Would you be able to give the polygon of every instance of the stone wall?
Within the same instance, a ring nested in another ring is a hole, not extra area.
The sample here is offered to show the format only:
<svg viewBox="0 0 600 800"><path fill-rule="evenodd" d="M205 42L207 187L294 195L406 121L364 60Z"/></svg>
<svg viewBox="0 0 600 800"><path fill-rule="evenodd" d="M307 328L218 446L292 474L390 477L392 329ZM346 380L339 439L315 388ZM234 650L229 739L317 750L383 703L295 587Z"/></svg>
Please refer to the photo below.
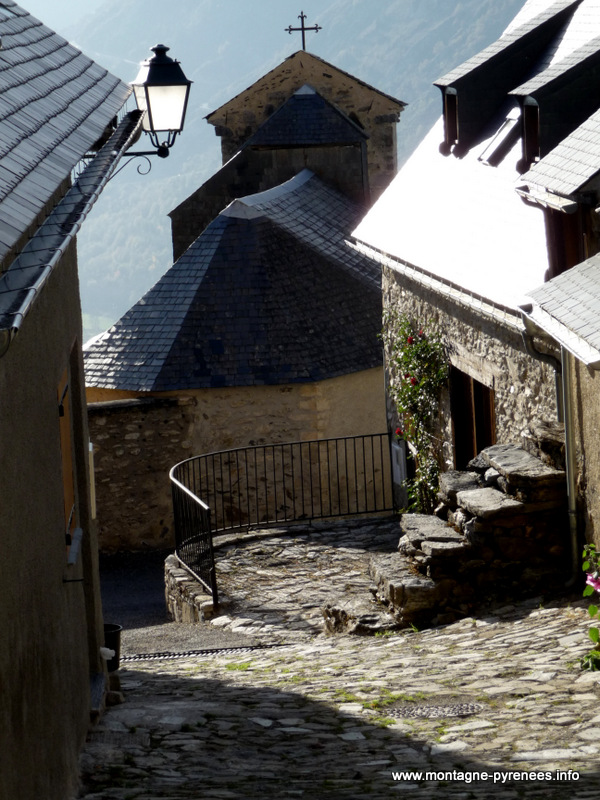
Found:
<svg viewBox="0 0 600 800"><path fill-rule="evenodd" d="M166 549L173 547L172 514L168 473L173 464L193 454L190 435L194 420L193 400L186 398L149 398L97 403L88 405L90 434L94 449L96 497L100 550L107 553L147 548Z"/></svg>
<svg viewBox="0 0 600 800"><path fill-rule="evenodd" d="M35 300L16 337L0 362L0 450L4 467L0 513L0 798L63 800L74 793L78 777L78 753L88 730L91 709L90 674L102 672L99 648L103 642L95 528L90 515L88 468L88 438L81 353L81 316L74 242L55 266ZM76 564L67 562L65 497L75 504L75 519L83 534ZM71 419L71 464L61 448L60 423ZM70 385L60 418L59 405L67 373Z"/></svg>
<svg viewBox="0 0 600 800"><path fill-rule="evenodd" d="M497 442L519 444L521 433L533 420L556 418L556 399L554 373L550 366L534 359L528 355L520 332L515 326L472 309L456 300L421 285L408 276L386 267L383 276L384 307L395 309L413 319L418 325L447 344L450 362L455 367L494 391ZM442 401L441 437L443 441L443 455L444 469L454 469L453 432L450 411L449 393L445 391ZM393 408L388 399L388 417L390 428L396 424ZM388 381L394 381L394 375L388 375Z"/></svg>
<svg viewBox="0 0 600 800"><path fill-rule="evenodd" d="M142 548L167 549L174 546L169 469L177 463L194 455L263 444L330 438L382 432L386 430L383 369L377 368L317 383L198 390L182 394L168 393L141 398L134 393L88 388L90 434L95 450L97 512L101 551L108 552L135 550Z"/></svg>
<svg viewBox="0 0 600 800"><path fill-rule="evenodd" d="M600 449L598 442L600 427L600 372L586 368L580 361L574 364L574 407L577 454L577 484L579 499L579 509L587 541L594 542L600 548Z"/></svg>

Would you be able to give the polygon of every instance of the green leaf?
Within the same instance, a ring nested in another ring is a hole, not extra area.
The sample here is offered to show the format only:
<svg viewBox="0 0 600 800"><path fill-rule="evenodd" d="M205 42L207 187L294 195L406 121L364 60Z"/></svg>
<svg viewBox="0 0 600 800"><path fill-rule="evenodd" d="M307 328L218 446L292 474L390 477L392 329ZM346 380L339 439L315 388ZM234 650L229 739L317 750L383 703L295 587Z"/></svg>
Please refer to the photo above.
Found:
<svg viewBox="0 0 600 800"><path fill-rule="evenodd" d="M589 561L585 561L582 565L582 570L587 572L590 568L591 565Z"/></svg>
<svg viewBox="0 0 600 800"><path fill-rule="evenodd" d="M597 616L599 610L597 605L590 605L588 609L589 616L593 618Z"/></svg>
<svg viewBox="0 0 600 800"><path fill-rule="evenodd" d="M592 595L594 592L594 588L588 585L584 588L583 592L583 596L586 597Z"/></svg>
<svg viewBox="0 0 600 800"><path fill-rule="evenodd" d="M590 628L588 633L589 637L592 642L597 643L600 641L600 632L597 627L593 627L591 628Z"/></svg>

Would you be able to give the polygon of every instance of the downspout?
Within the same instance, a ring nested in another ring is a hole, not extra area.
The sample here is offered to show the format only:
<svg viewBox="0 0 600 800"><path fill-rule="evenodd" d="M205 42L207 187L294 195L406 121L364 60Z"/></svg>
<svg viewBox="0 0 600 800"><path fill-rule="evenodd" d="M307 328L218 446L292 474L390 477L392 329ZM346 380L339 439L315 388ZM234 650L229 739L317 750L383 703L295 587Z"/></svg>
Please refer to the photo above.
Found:
<svg viewBox="0 0 600 800"><path fill-rule="evenodd" d="M550 364L555 370L557 413L557 420L564 423L565 435L565 465L567 488L567 504L571 550L571 576L565 585L566 589L572 587L575 583L579 574L579 545L577 515L576 474L576 450L575 446L571 372L572 362L570 353L562 346L560 361L551 355L542 353L534 347L530 321L527 315L531 313L533 306L522 306L522 318L524 325L522 336L528 354L535 359Z"/></svg>
<svg viewBox="0 0 600 800"><path fill-rule="evenodd" d="M565 348L561 346L562 378L565 434L565 459L566 471L569 527L571 540L572 574L565 586L570 587L574 585L579 574L579 556L580 558L578 535L576 481L576 454L574 430L574 421L572 401L572 356Z"/></svg>

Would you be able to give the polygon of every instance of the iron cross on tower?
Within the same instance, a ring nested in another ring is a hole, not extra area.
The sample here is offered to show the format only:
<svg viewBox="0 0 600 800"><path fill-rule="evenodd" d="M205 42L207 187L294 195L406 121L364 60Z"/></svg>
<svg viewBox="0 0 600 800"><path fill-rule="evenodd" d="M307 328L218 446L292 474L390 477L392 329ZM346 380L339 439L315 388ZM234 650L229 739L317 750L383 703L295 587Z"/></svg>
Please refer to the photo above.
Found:
<svg viewBox="0 0 600 800"><path fill-rule="evenodd" d="M303 50L306 50L305 35L306 31L313 31L317 33L323 28L318 25L311 27L306 27L304 23L305 19L307 18L302 11L298 18L301 19L301 27L297 27L295 28L290 25L289 27L285 29L290 35L294 32L301 31L302 35L302 46Z"/></svg>

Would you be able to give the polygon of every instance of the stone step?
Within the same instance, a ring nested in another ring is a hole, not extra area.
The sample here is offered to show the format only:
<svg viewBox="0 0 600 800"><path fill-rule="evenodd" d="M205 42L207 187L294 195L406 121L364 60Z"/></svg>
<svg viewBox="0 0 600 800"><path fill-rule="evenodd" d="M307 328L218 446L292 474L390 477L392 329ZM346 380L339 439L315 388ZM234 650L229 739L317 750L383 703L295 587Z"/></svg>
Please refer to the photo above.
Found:
<svg viewBox="0 0 600 800"><path fill-rule="evenodd" d="M423 555L435 558L441 558L456 557L462 554L469 546L465 536L448 523L434 516L418 514L403 514L400 527L403 534L399 541L398 550L402 556L411 557L417 557Z"/></svg>
<svg viewBox="0 0 600 800"><path fill-rule="evenodd" d="M434 616L444 590L430 578L418 573L405 557L398 553L378 553L370 557L369 570L377 591L376 596L383 603L388 606L401 626L406 627L413 623L420 623Z"/></svg>
<svg viewBox="0 0 600 800"><path fill-rule="evenodd" d="M522 484L527 486L534 485L564 485L566 473L545 464L537 458L520 447L514 445L506 444L504 445L493 445L483 450L480 455L484 462L498 471L505 479L509 486Z"/></svg>
<svg viewBox="0 0 600 800"><path fill-rule="evenodd" d="M326 632L334 634L345 633L357 635L370 635L398 630L402 627L398 620L381 605L374 600L362 595L346 594L340 597L332 598L322 609Z"/></svg>
<svg viewBox="0 0 600 800"><path fill-rule="evenodd" d="M480 488L457 492L457 505L471 514L482 519L501 517L514 516L524 513L525 507L523 503L491 487L480 487Z"/></svg>
<svg viewBox="0 0 600 800"><path fill-rule="evenodd" d="M442 502L454 507L456 507L457 493L463 491L475 489L480 486L478 473L474 472L468 472L453 470L440 474L439 485L438 499Z"/></svg>
<svg viewBox="0 0 600 800"><path fill-rule="evenodd" d="M555 420L538 420L530 423L527 429L521 432L521 440L523 449L535 456L539 457L543 463L560 470L565 470L565 439L564 424Z"/></svg>

